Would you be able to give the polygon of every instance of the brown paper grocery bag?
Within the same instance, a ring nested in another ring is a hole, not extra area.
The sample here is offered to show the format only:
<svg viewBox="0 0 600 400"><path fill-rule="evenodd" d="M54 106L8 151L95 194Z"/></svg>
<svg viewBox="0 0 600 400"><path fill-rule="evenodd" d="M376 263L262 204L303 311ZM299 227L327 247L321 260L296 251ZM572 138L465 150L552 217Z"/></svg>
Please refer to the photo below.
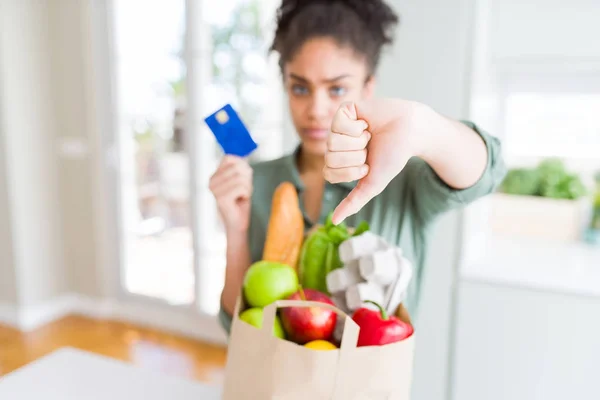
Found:
<svg viewBox="0 0 600 400"><path fill-rule="evenodd" d="M223 400L265 400L269 399L284 400L410 400L414 346L414 335L400 342L382 346L356 347L359 331L358 325L342 311L333 306L324 303L311 301L277 301L264 308L262 329L257 328L238 319L242 300L238 300L233 319L228 351ZM339 317L346 319L340 348L336 350L318 351L273 336L272 329L277 309L284 307L322 307L335 311ZM400 307L397 314L408 323L408 316L404 308Z"/></svg>

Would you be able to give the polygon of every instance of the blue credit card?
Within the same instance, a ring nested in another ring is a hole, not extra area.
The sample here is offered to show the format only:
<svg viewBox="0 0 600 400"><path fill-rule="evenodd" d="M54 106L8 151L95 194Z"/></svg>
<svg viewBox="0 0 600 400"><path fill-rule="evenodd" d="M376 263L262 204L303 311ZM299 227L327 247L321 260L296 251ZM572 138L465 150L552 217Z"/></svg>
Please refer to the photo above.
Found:
<svg viewBox="0 0 600 400"><path fill-rule="evenodd" d="M258 146L252 138L248 130L236 112L230 104L225 105L225 106L206 118L205 121L215 136L217 141L225 153L229 155L235 155L241 157L246 157L255 150Z"/></svg>

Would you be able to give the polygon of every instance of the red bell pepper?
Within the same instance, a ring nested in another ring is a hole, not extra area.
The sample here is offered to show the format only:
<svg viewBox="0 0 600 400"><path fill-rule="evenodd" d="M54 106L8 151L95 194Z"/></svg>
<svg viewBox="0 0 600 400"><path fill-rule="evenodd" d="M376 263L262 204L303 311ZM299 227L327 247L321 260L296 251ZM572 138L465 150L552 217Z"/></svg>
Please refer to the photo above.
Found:
<svg viewBox="0 0 600 400"><path fill-rule="evenodd" d="M401 341L411 336L414 331L413 327L407 323L394 316L388 317L385 309L375 302L371 301L366 302L376 305L379 311L364 307L356 310L351 318L359 325L360 329L358 341L358 347L367 346L383 345Z"/></svg>

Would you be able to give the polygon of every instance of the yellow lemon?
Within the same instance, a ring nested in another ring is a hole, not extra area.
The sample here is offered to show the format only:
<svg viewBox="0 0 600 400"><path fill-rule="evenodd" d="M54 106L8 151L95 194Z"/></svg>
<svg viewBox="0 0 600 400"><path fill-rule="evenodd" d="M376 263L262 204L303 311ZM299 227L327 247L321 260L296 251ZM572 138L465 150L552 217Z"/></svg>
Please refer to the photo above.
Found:
<svg viewBox="0 0 600 400"><path fill-rule="evenodd" d="M309 342L304 345L306 347L315 350L333 350L337 349L337 346L336 346L332 343L328 341L322 340L316 340Z"/></svg>

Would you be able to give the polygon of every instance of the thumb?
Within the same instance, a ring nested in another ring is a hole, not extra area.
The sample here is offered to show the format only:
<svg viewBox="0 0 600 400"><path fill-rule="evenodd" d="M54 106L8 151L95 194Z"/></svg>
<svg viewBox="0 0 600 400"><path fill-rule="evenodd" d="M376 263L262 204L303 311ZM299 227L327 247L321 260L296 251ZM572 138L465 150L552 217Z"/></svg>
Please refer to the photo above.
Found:
<svg viewBox="0 0 600 400"><path fill-rule="evenodd" d="M375 162L369 169L369 173L364 178L360 180L355 188L340 203L336 208L332 216L332 222L337 225L342 222L348 217L357 213L371 200L382 192L397 174L404 169L410 158L410 153L401 153L399 154L394 154L394 160L390 162L379 163ZM379 156L372 157L375 159L384 160L381 153L376 151ZM386 151L386 145L381 148Z"/></svg>
<svg viewBox="0 0 600 400"><path fill-rule="evenodd" d="M350 192L346 198L341 201L334 211L332 217L332 222L336 225L344 221L348 217L355 214L359 211L374 197L381 191L372 180L368 176L359 181L356 187Z"/></svg>

